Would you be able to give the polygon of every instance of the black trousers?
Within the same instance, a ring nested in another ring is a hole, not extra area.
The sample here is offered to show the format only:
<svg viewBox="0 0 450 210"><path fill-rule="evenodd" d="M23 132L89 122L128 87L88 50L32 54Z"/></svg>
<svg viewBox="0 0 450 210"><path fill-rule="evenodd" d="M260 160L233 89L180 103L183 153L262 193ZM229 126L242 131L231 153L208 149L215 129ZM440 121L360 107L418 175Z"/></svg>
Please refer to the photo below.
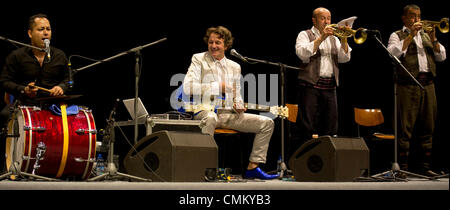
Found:
<svg viewBox="0 0 450 210"><path fill-rule="evenodd" d="M424 85L425 90L421 90L417 85L397 85L398 93L398 111L399 133L398 144L399 148L398 161L400 165L403 169L408 169L407 165L410 161L408 157L410 153L410 144L414 143L419 147L415 147L413 152L415 152L418 160L413 163L414 167L418 167L419 170L427 170L430 168L431 160L432 142L437 114L437 104L434 84L430 84L428 85Z"/></svg>
<svg viewBox="0 0 450 210"><path fill-rule="evenodd" d="M338 127L338 119L337 98L336 89L320 89L305 85L299 84L298 87L299 111L299 120L298 120L302 138L306 140L311 139L313 134L318 134L319 136L328 135L332 136L337 135Z"/></svg>

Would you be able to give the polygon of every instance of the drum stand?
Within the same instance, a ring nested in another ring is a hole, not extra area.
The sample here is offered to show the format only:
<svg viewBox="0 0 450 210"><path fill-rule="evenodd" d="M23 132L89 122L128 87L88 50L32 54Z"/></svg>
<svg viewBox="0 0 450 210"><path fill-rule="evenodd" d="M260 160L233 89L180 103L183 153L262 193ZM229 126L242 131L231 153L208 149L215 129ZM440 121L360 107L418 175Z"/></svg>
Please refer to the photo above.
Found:
<svg viewBox="0 0 450 210"><path fill-rule="evenodd" d="M37 179L51 181L60 181L57 179L55 179L28 173L24 172L21 172L19 165L15 158L16 158L16 146L19 136L20 138L19 130L19 126L18 122L17 117L14 117L13 126L13 134L11 135L8 134L6 137L12 137L13 139L12 145L11 145L13 149L13 153L11 159L11 165L8 170L8 172L0 176L0 180L2 180L8 178L15 180L19 177L24 177L30 179ZM10 120L15 113L17 113L17 99L14 103L10 108Z"/></svg>
<svg viewBox="0 0 450 210"><path fill-rule="evenodd" d="M119 178L126 178L133 179L139 181L146 181L144 182L152 181L151 179L147 179L118 172L118 170L113 160L113 155L115 138L114 129L114 121L115 123L114 117L116 110L117 104L119 100L117 98L116 104L112 111L111 112L108 120L107 121L107 125L105 137L108 139L108 151L107 166L105 170L104 174L97 176L87 180L88 181L111 180Z"/></svg>

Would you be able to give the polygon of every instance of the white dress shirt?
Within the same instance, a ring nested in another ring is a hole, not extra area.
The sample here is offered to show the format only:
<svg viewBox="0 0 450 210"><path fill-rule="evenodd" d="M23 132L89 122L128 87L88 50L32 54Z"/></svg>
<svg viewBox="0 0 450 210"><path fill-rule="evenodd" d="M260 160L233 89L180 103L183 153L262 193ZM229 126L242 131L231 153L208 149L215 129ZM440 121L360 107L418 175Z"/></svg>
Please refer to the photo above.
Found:
<svg viewBox="0 0 450 210"><path fill-rule="evenodd" d="M406 53L408 48L404 50L402 50L404 40L400 40L399 36L395 32L390 35L390 36L388 44L388 49L390 53L398 58L405 56ZM422 32L418 32L416 36L413 37L414 40L417 46L418 59L419 67L419 72L429 72L427 59L426 57L425 50L423 47L422 37L421 39L420 33L424 33ZM435 60L439 62L445 60L446 58L446 52L444 47L439 43L440 51L439 53L435 52L434 51ZM402 30L402 31L411 32L408 28L404 26Z"/></svg>
<svg viewBox="0 0 450 210"><path fill-rule="evenodd" d="M333 76L333 62L331 52L331 46L332 39L329 35L319 46L318 50L320 50L321 55L320 70L320 77L329 78ZM303 63L310 63L310 57L315 55L318 52L314 52L314 41L311 42L306 31L301 31L297 38L295 47L297 56L301 59ZM352 48L348 47L348 51L347 54L341 47L340 39L336 39L336 45L338 53L338 63L345 63L350 61ZM313 33L316 38L320 36L320 32L314 25L311 29Z"/></svg>

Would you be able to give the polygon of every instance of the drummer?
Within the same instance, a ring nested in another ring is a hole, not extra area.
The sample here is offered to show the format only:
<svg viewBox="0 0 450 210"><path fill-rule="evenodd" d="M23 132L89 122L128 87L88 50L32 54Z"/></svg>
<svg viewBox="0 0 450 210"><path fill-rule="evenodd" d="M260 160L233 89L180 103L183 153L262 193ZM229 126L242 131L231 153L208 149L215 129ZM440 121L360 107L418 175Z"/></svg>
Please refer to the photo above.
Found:
<svg viewBox="0 0 450 210"><path fill-rule="evenodd" d="M36 99L40 97L59 96L64 94L68 88L67 82L69 81L68 60L64 52L54 47L49 47L48 50L42 51L28 47L23 47L13 51L6 59L5 64L0 76L0 87L15 98L19 100L21 105L34 105L38 104ZM49 19L45 14L38 14L29 17L28 35L33 46L44 49L46 48L45 39L51 40L52 36L52 31ZM0 171L4 170L5 136L5 128L10 115L10 107L11 103L2 109L0 116L0 126L2 130L0 138Z"/></svg>

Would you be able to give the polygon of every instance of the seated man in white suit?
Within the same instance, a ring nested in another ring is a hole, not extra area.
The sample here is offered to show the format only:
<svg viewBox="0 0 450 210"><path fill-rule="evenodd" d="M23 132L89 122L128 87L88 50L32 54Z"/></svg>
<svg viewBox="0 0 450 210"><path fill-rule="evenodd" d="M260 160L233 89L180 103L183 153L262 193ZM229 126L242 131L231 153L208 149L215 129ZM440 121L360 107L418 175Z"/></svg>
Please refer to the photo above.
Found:
<svg viewBox="0 0 450 210"><path fill-rule="evenodd" d="M217 109L217 113L211 110L205 110L195 113L194 119L199 120L204 120L207 124L202 128L202 132L210 135L214 135L215 128L225 128L250 133L256 133L252 150L250 155L248 167L244 176L247 178L272 179L278 178L278 175L270 175L266 173L259 168L259 163L265 163L270 140L274 129L274 124L273 120L267 117L253 114L244 113L246 110L240 92L240 87L241 69L239 64L225 57L225 51L231 48L233 42L233 38L230 31L226 27L219 26L209 28L203 40L207 43L208 51L200 53L194 54L186 76L183 83L183 90L186 95L194 95L195 102L195 95L201 96L202 103L210 103L210 100L218 96L225 97L223 106Z"/></svg>

